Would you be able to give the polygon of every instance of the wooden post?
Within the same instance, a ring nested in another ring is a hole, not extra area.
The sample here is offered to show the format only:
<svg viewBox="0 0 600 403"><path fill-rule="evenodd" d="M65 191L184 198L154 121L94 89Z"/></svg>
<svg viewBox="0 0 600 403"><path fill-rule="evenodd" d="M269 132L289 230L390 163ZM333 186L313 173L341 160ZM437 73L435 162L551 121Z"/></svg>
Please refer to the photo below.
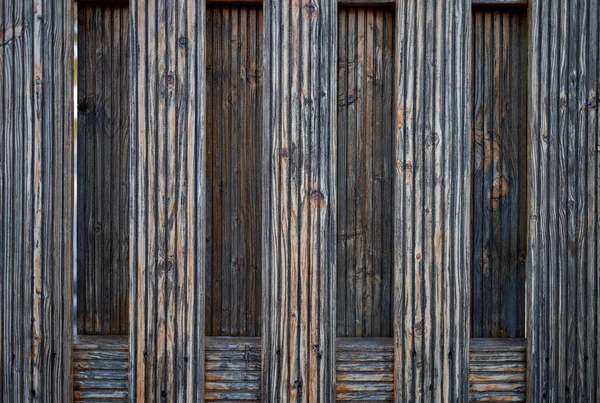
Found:
<svg viewBox="0 0 600 403"><path fill-rule="evenodd" d="M470 208L471 184L471 104L470 97L471 47L471 2L467 0L432 1L426 0L405 0L397 3L396 82L396 137L395 222L395 289L395 402L419 401L434 402L467 401L468 380L469 291L471 215Z"/></svg>
<svg viewBox="0 0 600 403"><path fill-rule="evenodd" d="M71 0L0 0L0 361L0 400L4 402L72 402L71 350L73 335L73 303L72 299L73 237L73 5Z"/></svg>
<svg viewBox="0 0 600 403"><path fill-rule="evenodd" d="M335 270L335 138L336 112L337 2L333 0L266 0L264 6L265 21L263 151L264 174L263 219L263 319L263 402L334 402Z"/></svg>
<svg viewBox="0 0 600 403"><path fill-rule="evenodd" d="M529 185L530 203L528 259L528 401L592 402L600 400L600 358L599 347L600 315L600 256L598 252L600 241L600 200L598 191L600 186L600 130L598 124L598 86L600 78L598 59L600 48L598 37L599 5L597 0L552 1L532 0L530 9L529 126L531 157L529 163Z"/></svg>
<svg viewBox="0 0 600 403"><path fill-rule="evenodd" d="M130 260L131 296L130 339L131 352L130 383L130 401L203 402L204 342L204 290L206 222L205 217L206 179L205 158L205 35L205 2L193 0L172 1L132 0L130 10L132 78L131 87L131 197Z"/></svg>

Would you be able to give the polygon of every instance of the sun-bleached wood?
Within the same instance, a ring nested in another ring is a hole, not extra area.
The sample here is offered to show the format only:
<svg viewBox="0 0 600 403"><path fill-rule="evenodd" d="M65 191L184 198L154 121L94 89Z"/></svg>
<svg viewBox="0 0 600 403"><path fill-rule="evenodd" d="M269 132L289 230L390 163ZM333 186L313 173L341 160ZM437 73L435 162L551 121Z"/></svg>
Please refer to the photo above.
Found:
<svg viewBox="0 0 600 403"><path fill-rule="evenodd" d="M408 0L398 2L396 10L396 111L395 124L396 146L395 153L394 290L395 402L416 401L437 402L466 401L468 392L469 278L470 269L471 199L471 112L470 91L472 10L470 0L451 0L443 2L432 2L428 0Z"/></svg>
<svg viewBox="0 0 600 403"><path fill-rule="evenodd" d="M0 0L0 402L71 402L73 384L71 367L73 328L73 163L73 5L72 0Z"/></svg>
<svg viewBox="0 0 600 403"><path fill-rule="evenodd" d="M131 171L130 268L131 288L130 345L130 401L139 402L160 398L170 402L202 402L204 371L204 303L206 241L206 146L205 123L205 0L160 1L156 0L132 0L130 4L131 96Z"/></svg>

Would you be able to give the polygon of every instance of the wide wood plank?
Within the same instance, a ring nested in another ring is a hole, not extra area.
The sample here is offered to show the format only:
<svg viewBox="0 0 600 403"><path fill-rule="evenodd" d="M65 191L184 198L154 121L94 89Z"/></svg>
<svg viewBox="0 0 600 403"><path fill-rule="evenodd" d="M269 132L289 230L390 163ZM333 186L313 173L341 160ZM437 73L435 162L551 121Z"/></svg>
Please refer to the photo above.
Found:
<svg viewBox="0 0 600 403"><path fill-rule="evenodd" d="M73 335L73 209L74 201L73 52L73 4L71 0L44 1L40 0L0 0L0 402L45 401L43 402L72 402L71 346Z"/></svg>

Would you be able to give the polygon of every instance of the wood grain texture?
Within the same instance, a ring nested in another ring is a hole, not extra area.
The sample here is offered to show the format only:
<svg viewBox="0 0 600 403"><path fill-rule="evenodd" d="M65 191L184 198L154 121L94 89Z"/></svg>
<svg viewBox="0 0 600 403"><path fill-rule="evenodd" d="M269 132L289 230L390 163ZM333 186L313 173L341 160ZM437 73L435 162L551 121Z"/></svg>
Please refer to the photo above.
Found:
<svg viewBox="0 0 600 403"><path fill-rule="evenodd" d="M473 260L471 306L472 337L525 337L525 264L527 233L527 111L526 105L527 63L527 15L524 9L486 9L474 12L473 31L473 139Z"/></svg>
<svg viewBox="0 0 600 403"><path fill-rule="evenodd" d="M526 402L526 340L521 338L472 338L470 342L469 394L469 402L511 402L515 401Z"/></svg>
<svg viewBox="0 0 600 403"><path fill-rule="evenodd" d="M386 401L394 401L394 347L392 338L362 338L338 338L336 342L336 402L355 401L369 402Z"/></svg>
<svg viewBox="0 0 600 403"><path fill-rule="evenodd" d="M71 402L73 384L71 367L73 326L73 168L73 4L71 0L0 0L0 402Z"/></svg>
<svg viewBox="0 0 600 403"><path fill-rule="evenodd" d="M528 260L528 401L592 402L600 399L600 357L599 350L600 308L599 207L600 130L598 124L598 85L600 77L598 58L600 51L598 38L600 11L598 1L580 0L567 2L532 0L530 9L529 124L531 157L529 163L530 179Z"/></svg>
<svg viewBox="0 0 600 403"><path fill-rule="evenodd" d="M78 334L126 335L129 329L128 313L129 280L128 264L129 232L129 63L128 8L117 6L98 6L81 3L78 7L78 103L77 107L78 143L77 171L78 175L77 234L77 324Z"/></svg>
<svg viewBox="0 0 600 403"><path fill-rule="evenodd" d="M103 401L107 402L118 401L127 401L128 395L128 362L129 356L128 347L128 338L124 336L76 336L73 345L73 400L78 403Z"/></svg>
<svg viewBox="0 0 600 403"><path fill-rule="evenodd" d="M271 402L332 402L334 397L335 277L335 211L336 111L337 3L332 0L269 0L264 3L265 19L263 125L263 309L263 400Z"/></svg>
<svg viewBox="0 0 600 403"><path fill-rule="evenodd" d="M204 301L206 242L206 194L205 67L205 3L193 0L173 2L133 0L130 5L131 85L131 167L130 274L131 282L130 359L131 363L129 401L136 402L159 399L170 402L203 402L204 356Z"/></svg>
<svg viewBox="0 0 600 403"><path fill-rule="evenodd" d="M390 8L343 8L339 10L338 29L338 84L337 175L337 236L336 240L337 298L337 337L391 337L393 317L392 313L393 201L393 106L392 102L393 78L394 10Z"/></svg>
<svg viewBox="0 0 600 403"><path fill-rule="evenodd" d="M471 201L471 39L472 21L471 3L467 0L436 2L420 0L398 2L396 12L396 56L395 151L394 268L394 294L395 402L417 401L436 402L466 401L468 392L469 278L470 267Z"/></svg>
<svg viewBox="0 0 600 403"><path fill-rule="evenodd" d="M261 286L262 264L261 258L262 200L262 142L262 38L263 14L261 8L242 6L212 6L207 9L207 46L207 134L208 214L207 219L208 247L206 281L206 335L211 336L260 336L261 316Z"/></svg>
<svg viewBox="0 0 600 403"><path fill-rule="evenodd" d="M204 395L206 401L261 401L261 338L255 337L207 337L205 351L206 366Z"/></svg>

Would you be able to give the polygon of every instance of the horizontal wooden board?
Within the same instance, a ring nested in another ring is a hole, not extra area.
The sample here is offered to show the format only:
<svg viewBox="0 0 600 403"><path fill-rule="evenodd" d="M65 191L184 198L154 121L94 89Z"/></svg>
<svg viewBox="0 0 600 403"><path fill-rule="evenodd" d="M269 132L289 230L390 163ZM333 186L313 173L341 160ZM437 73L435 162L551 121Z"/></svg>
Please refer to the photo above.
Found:
<svg viewBox="0 0 600 403"><path fill-rule="evenodd" d="M336 401L358 401L369 402L393 400L394 382L393 370L394 366L394 351L392 338L338 338L336 342Z"/></svg>
<svg viewBox="0 0 600 403"><path fill-rule="evenodd" d="M129 384L128 369L129 354L128 349L128 338L124 336L89 336L81 335L75 337L73 348L73 394L74 402L121 401L126 401L128 397L128 388Z"/></svg>
<svg viewBox="0 0 600 403"><path fill-rule="evenodd" d="M525 401L527 384L526 383L526 339L507 339L477 338L470 341L470 353L469 390L471 402L502 402Z"/></svg>
<svg viewBox="0 0 600 403"><path fill-rule="evenodd" d="M206 401L258 401L261 397L261 354L260 350L261 338L213 337L207 337L205 351L206 362L204 396Z"/></svg>

